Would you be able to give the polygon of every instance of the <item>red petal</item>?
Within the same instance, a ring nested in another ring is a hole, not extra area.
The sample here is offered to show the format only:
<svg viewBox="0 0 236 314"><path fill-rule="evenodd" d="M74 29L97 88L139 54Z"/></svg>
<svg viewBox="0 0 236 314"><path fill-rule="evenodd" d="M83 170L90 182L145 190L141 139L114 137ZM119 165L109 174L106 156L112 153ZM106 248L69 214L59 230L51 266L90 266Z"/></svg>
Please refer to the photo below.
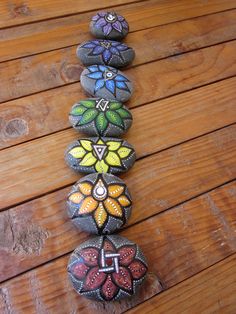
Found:
<svg viewBox="0 0 236 314"><path fill-rule="evenodd" d="M80 262L76 263L71 267L70 271L74 276L80 280L82 280L85 276L89 268L83 263L78 263Z"/></svg>
<svg viewBox="0 0 236 314"><path fill-rule="evenodd" d="M97 249L93 248L87 248L83 249L79 252L80 256L84 259L84 263L85 262L87 266L97 266L98 264L98 259L99 253Z"/></svg>
<svg viewBox="0 0 236 314"><path fill-rule="evenodd" d="M99 267L92 267L87 274L86 278L85 279L83 287L83 291L89 291L94 290L100 287L101 287L105 280L107 276L108 275L103 272L99 272Z"/></svg>
<svg viewBox="0 0 236 314"><path fill-rule="evenodd" d="M129 292L132 292L132 279L129 271L124 267L119 267L119 273L112 273L112 278L113 276L114 281L117 285L120 288L125 290Z"/></svg>
<svg viewBox="0 0 236 314"><path fill-rule="evenodd" d="M112 282L111 277L112 276L108 275L106 280L102 287L101 291L103 295L105 300L109 301L113 299L116 294L118 290L117 286Z"/></svg>
<svg viewBox="0 0 236 314"><path fill-rule="evenodd" d="M118 252L120 254L119 259L120 264L124 266L126 266L130 264L134 258L136 254L136 247L132 245L128 246L125 246L119 249Z"/></svg>
<svg viewBox="0 0 236 314"><path fill-rule="evenodd" d="M133 278L135 279L139 279L143 277L146 273L147 272L147 268L142 262L138 260L134 260L128 267L130 270Z"/></svg>
<svg viewBox="0 0 236 314"><path fill-rule="evenodd" d="M110 242L107 238L106 240L104 240L103 244L103 248L106 252L107 251L115 252L116 250L114 246L111 242L111 240Z"/></svg>

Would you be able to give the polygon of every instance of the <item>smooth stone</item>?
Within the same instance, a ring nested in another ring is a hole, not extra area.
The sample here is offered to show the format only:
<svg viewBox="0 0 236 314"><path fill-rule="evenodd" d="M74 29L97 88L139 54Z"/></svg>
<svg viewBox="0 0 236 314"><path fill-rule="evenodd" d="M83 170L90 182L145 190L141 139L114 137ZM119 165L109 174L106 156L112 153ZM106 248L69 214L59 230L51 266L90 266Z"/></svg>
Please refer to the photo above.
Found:
<svg viewBox="0 0 236 314"><path fill-rule="evenodd" d="M133 147L126 141L122 139L113 138L105 137L93 137L89 138L85 138L77 140L70 144L66 151L65 155L65 159L68 165L73 169L78 172L85 173L92 173L96 172L103 173L111 173L116 174L124 172L130 169L133 165L136 159L136 155Z"/></svg>
<svg viewBox="0 0 236 314"><path fill-rule="evenodd" d="M148 270L147 262L139 246L138 245L123 237L116 235L108 235L106 236L97 236L88 240L75 249L69 260L67 269L73 288L81 295L93 300L102 301L110 301L119 300L134 295L139 289L144 280Z"/></svg>
<svg viewBox="0 0 236 314"><path fill-rule="evenodd" d="M106 39L120 40L122 39L128 34L129 30L129 26L127 22L124 17L114 12L100 12L98 13L92 17L92 20L90 24L90 30L93 35L97 38Z"/></svg>
<svg viewBox="0 0 236 314"><path fill-rule="evenodd" d="M123 102L127 101L131 96L133 92L133 87L131 82L127 76L123 73L115 68L107 66L101 65L91 65L84 69L81 74L80 81L82 86L86 92L95 97L100 97L118 101Z"/></svg>
<svg viewBox="0 0 236 314"><path fill-rule="evenodd" d="M82 43L77 49L76 53L78 57L85 66L94 65L92 64L103 65L108 65L117 68L123 67L131 64L135 56L135 53L133 49L125 44L116 41L106 40L97 39Z"/></svg>
<svg viewBox="0 0 236 314"><path fill-rule="evenodd" d="M87 135L92 136L106 136L119 137L127 131L131 127L132 123L132 117L131 113L126 106L119 102L113 100L109 100L101 98L89 98L91 99L82 100L75 104L73 106L70 112L69 117L70 122L75 129Z"/></svg>
<svg viewBox="0 0 236 314"><path fill-rule="evenodd" d="M109 234L120 229L127 221L131 213L131 207L132 203L130 194L124 182L114 175L105 173L101 174L95 173L97 174L89 174L78 181L73 187L67 198L68 213L74 224L80 229L89 233L98 234Z"/></svg>

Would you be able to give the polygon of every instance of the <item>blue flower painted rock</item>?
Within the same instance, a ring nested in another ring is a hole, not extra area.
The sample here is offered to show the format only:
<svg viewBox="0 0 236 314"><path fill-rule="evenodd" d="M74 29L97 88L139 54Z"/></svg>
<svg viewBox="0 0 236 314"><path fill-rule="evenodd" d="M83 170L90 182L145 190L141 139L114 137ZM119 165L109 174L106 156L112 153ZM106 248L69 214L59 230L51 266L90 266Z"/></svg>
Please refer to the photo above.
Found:
<svg viewBox="0 0 236 314"><path fill-rule="evenodd" d="M124 17L114 12L100 12L93 16L90 24L90 28L91 32L96 38L120 40L122 39L128 34L129 28L128 24Z"/></svg>
<svg viewBox="0 0 236 314"><path fill-rule="evenodd" d="M84 69L81 74L80 81L82 86L86 92L93 96L98 97L106 98L112 100L116 100L122 102L128 101L133 92L133 87L131 82L127 76L120 71L115 68L107 66L101 65L91 65Z"/></svg>
<svg viewBox="0 0 236 314"><path fill-rule="evenodd" d="M107 65L112 66L117 68L127 66L133 61L135 54L133 49L122 43L116 41L106 40L105 39L101 40L97 39L82 43L77 49L77 55L81 61L85 66L96 64L100 65Z"/></svg>

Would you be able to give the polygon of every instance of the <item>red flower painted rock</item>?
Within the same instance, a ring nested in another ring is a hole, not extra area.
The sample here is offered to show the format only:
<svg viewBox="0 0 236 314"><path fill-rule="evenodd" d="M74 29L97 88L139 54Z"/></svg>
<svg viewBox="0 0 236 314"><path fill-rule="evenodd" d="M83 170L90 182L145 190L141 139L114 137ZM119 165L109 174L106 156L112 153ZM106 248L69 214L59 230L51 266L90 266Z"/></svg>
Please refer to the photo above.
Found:
<svg viewBox="0 0 236 314"><path fill-rule="evenodd" d="M132 296L143 281L147 271L147 263L139 247L134 243L123 237L115 235L105 236L95 237L81 244L71 255L68 265L68 273L74 288L78 293L88 298L100 301L107 301L118 300L125 297Z"/></svg>

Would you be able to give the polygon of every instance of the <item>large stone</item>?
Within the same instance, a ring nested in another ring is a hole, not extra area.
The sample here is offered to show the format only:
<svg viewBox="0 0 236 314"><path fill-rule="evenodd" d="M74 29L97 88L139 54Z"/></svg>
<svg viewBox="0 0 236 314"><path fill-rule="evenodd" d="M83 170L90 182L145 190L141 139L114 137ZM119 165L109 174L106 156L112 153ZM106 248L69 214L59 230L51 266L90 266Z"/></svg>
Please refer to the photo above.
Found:
<svg viewBox="0 0 236 314"><path fill-rule="evenodd" d="M95 234L109 234L120 229L127 221L130 215L132 201L127 187L123 181L114 175L105 173L101 174L95 173L97 174L89 174L78 181L73 187L67 199L68 211L70 217L76 226L84 231Z"/></svg>
<svg viewBox="0 0 236 314"><path fill-rule="evenodd" d="M114 12L99 12L94 17L93 15L92 20L90 24L90 29L92 34L97 38L119 40L123 39L128 33L129 29L129 26L127 22L124 17Z"/></svg>
<svg viewBox="0 0 236 314"><path fill-rule="evenodd" d="M125 44L116 41L106 40L105 39L101 40L97 39L82 43L77 49L77 56L85 66L94 65L92 64L103 65L108 65L117 68L123 67L129 65L133 60L135 56L134 50L130 47Z"/></svg>
<svg viewBox="0 0 236 314"><path fill-rule="evenodd" d="M106 136L119 137L127 131L130 127L132 123L132 116L130 111L122 103L115 101L105 99L101 98L90 99L82 100L77 103L72 107L69 117L70 122L75 129L87 135L92 136Z"/></svg>
<svg viewBox="0 0 236 314"><path fill-rule="evenodd" d="M133 91L133 87L131 82L127 76L123 73L115 68L107 66L101 65L91 65L84 69L82 73L80 78L81 84L85 91L91 95L96 97L100 97L118 101L123 102L127 101L131 96Z"/></svg>
<svg viewBox="0 0 236 314"><path fill-rule="evenodd" d="M138 245L123 237L116 235L111 235L107 236L97 236L81 244L71 255L68 265L68 269L69 277L74 288L78 293L90 299L93 299L99 301L110 301L117 300L134 295L144 281L147 271L147 262L141 250Z"/></svg>
<svg viewBox="0 0 236 314"><path fill-rule="evenodd" d="M126 171L130 169L133 165L136 159L136 155L133 147L126 141L122 139L113 138L105 137L93 137L89 138L85 138L77 140L70 144L66 151L65 156L66 161L69 166L76 171L83 173L92 173L96 172L103 173L121 173Z"/></svg>

